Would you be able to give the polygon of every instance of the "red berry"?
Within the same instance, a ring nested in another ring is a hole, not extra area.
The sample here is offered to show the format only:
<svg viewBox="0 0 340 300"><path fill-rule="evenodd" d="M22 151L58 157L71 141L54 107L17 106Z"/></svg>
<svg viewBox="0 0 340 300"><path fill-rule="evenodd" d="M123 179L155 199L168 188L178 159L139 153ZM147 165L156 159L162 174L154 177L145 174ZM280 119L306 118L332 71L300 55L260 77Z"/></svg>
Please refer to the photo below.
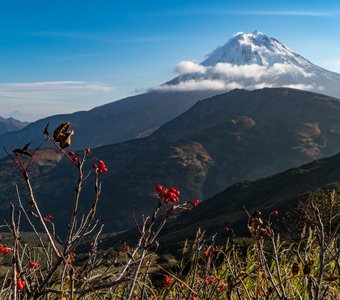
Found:
<svg viewBox="0 0 340 300"><path fill-rule="evenodd" d="M7 254L11 251L10 250L9 248L2 248L1 251L2 253Z"/></svg>
<svg viewBox="0 0 340 300"><path fill-rule="evenodd" d="M199 205L200 201L197 199L193 200L192 203L193 207L197 207Z"/></svg>
<svg viewBox="0 0 340 300"><path fill-rule="evenodd" d="M94 242L90 242L90 247L93 248L94 246Z"/></svg>
<svg viewBox="0 0 340 300"><path fill-rule="evenodd" d="M204 281L204 285L206 286L210 284L212 280L211 277L207 276L209 277L206 277Z"/></svg>
<svg viewBox="0 0 340 300"><path fill-rule="evenodd" d="M86 153L90 153L91 151L91 149L87 147L85 150Z"/></svg>
<svg viewBox="0 0 340 300"><path fill-rule="evenodd" d="M161 192L163 190L163 186L159 184L158 183L155 187L155 190Z"/></svg>
<svg viewBox="0 0 340 300"><path fill-rule="evenodd" d="M230 231L230 228L227 226L224 227L224 232L227 233Z"/></svg>
<svg viewBox="0 0 340 300"><path fill-rule="evenodd" d="M198 299L194 296L193 296L189 299L192 300L196 300Z"/></svg>
<svg viewBox="0 0 340 300"><path fill-rule="evenodd" d="M78 157L74 156L76 157L73 157L72 161L73 159L73 162L77 163L75 162L78 162Z"/></svg>
<svg viewBox="0 0 340 300"><path fill-rule="evenodd" d="M95 162L92 166L92 168L97 169L98 167L98 166Z"/></svg>
<svg viewBox="0 0 340 300"><path fill-rule="evenodd" d="M51 220L54 220L55 219L53 215L48 215L47 218Z"/></svg>
<svg viewBox="0 0 340 300"><path fill-rule="evenodd" d="M40 266L38 263L32 261L29 263L29 267L32 268L36 268Z"/></svg>
<svg viewBox="0 0 340 300"><path fill-rule="evenodd" d="M69 151L69 155L72 156L76 155L75 154L75 152L73 151Z"/></svg>
<svg viewBox="0 0 340 300"><path fill-rule="evenodd" d="M220 290L221 292L225 290L226 287L224 283L223 282L220 286Z"/></svg>
<svg viewBox="0 0 340 300"><path fill-rule="evenodd" d="M267 231L266 230L265 236L269 238L271 237L271 234Z"/></svg>
<svg viewBox="0 0 340 300"><path fill-rule="evenodd" d="M276 216L280 213L276 210L275 210L272 212L273 216Z"/></svg>

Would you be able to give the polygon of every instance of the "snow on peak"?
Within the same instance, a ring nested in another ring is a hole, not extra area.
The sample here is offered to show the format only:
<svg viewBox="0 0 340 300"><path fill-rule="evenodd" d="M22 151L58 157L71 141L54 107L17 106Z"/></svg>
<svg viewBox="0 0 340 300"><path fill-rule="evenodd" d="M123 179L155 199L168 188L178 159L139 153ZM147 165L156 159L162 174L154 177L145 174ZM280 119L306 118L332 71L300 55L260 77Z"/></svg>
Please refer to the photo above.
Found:
<svg viewBox="0 0 340 300"><path fill-rule="evenodd" d="M271 66L277 63L291 63L300 67L310 67L311 63L295 53L277 40L266 35L256 30L251 33L244 33L242 32L238 33L224 45L213 51L202 63L203 66L212 66L218 63L229 63L235 65L245 65L256 64L262 66Z"/></svg>

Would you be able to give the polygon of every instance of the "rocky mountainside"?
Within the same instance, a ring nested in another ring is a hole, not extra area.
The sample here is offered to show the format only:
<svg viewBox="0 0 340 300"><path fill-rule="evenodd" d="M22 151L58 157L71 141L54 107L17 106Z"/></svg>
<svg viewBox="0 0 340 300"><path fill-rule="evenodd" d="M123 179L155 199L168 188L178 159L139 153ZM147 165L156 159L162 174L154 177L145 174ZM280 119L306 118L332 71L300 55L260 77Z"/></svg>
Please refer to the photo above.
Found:
<svg viewBox="0 0 340 300"><path fill-rule="evenodd" d="M163 243L168 247L179 242L183 242L186 238L193 239L198 228L206 231L208 236L217 233L216 239L223 240L226 235L223 231L224 227L228 226L233 229L238 236L250 236L247 226L248 217L244 209L245 206L249 212L257 210L261 211L266 219L273 210L279 210L279 216L274 219L274 223L280 222L280 228L285 234L288 226L285 223L291 212L300 202L304 202L309 199L314 193L318 194L323 193L328 197L334 189L337 193L337 199L339 199L340 185L340 171L338 167L340 163L340 153L329 158L321 159L299 167L290 169L286 171L266 178L253 181L242 181L233 185L209 199L196 208L195 211L182 214L179 218L169 224L162 236ZM135 232L131 231L128 236L126 233L124 237L135 236Z"/></svg>
<svg viewBox="0 0 340 300"><path fill-rule="evenodd" d="M103 159L108 167L109 172L102 175L103 183L102 201L98 210L106 225L106 230L123 230L133 224L132 209L137 216L150 211L155 204L152 196L154 184L159 183L181 189L182 200L199 199L207 199L231 185L241 180L262 178L311 161L336 154L340 149L340 100L311 92L282 88L250 91L235 90L228 93L200 101L185 113L169 122L148 137L93 149L91 153L94 157ZM65 209L71 205L72 194L76 182L74 166L58 156L54 157L53 152L42 151L40 155L32 165L32 180L46 212L57 216L56 222L65 222ZM15 176L12 164L7 158L0 162L1 189L0 200L2 209L8 206L8 201L13 201ZM81 208L86 207L91 199L92 185L85 188ZM89 168L93 161L89 160ZM3 215L8 211L2 210Z"/></svg>

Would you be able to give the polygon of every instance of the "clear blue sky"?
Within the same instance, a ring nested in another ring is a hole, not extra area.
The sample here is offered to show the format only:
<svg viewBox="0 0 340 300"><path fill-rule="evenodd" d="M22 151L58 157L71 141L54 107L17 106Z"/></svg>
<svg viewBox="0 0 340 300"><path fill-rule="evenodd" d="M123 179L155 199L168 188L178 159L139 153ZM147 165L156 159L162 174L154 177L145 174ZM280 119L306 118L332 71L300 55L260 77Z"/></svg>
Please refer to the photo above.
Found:
<svg viewBox="0 0 340 300"><path fill-rule="evenodd" d="M130 95L161 84L176 76L174 69L178 62L184 60L202 61L206 54L223 44L237 31L251 32L256 29L279 40L314 63L331 70L340 72L340 1L217 1L165 0L149 1L145 0L105 1L75 1L17 0L0 2L0 115L8 116L12 111L21 111L27 119L52 114L86 109Z"/></svg>

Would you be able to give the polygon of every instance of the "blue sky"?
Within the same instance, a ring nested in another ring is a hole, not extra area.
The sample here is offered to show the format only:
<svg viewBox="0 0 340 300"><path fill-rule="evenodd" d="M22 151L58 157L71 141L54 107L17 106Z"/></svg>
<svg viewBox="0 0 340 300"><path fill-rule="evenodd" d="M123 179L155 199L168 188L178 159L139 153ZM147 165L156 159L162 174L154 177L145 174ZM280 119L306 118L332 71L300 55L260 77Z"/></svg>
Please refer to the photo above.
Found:
<svg viewBox="0 0 340 300"><path fill-rule="evenodd" d="M14 111L19 111L22 115L13 115L29 120L51 114L87 109L131 95L161 84L176 76L174 70L177 63L183 60L191 60L202 61L206 55L217 47L225 43L238 31L251 32L256 29L279 40L314 63L331 70L340 72L340 1L249 1L190 1L165 0L151 1L132 0L120 1L66 1L62 0L56 1L19 0L1 2L0 13L0 115L9 116Z"/></svg>

